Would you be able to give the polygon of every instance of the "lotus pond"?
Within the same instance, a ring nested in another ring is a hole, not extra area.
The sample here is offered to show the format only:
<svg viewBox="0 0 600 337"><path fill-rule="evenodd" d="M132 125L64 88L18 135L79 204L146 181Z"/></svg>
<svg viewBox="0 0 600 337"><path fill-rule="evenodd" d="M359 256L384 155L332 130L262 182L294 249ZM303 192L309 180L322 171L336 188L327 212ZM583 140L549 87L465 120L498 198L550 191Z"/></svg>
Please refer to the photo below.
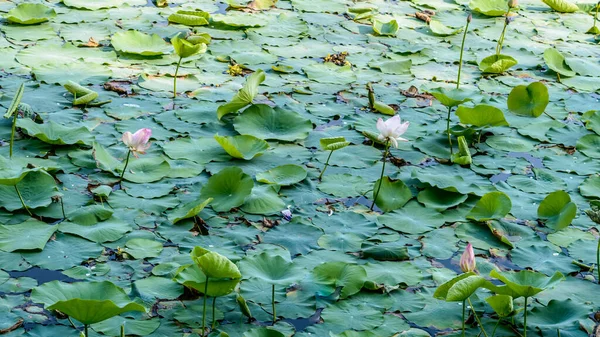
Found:
<svg viewBox="0 0 600 337"><path fill-rule="evenodd" d="M88 0L0 1L0 97L4 118L0 118L0 334L4 336L223 336L266 337L297 336L340 337L439 336L597 336L600 313L598 224L600 220L600 74L597 1L545 0L228 0Z"/></svg>

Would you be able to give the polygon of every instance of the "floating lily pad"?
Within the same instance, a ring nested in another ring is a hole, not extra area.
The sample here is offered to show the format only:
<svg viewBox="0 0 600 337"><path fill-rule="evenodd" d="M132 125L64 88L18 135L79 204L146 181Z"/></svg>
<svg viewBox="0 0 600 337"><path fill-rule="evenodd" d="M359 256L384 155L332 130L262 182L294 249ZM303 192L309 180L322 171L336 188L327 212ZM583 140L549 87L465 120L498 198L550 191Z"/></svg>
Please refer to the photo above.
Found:
<svg viewBox="0 0 600 337"><path fill-rule="evenodd" d="M373 23L373 28L374 32L378 35L391 36L397 35L396 34L399 28L399 26L396 20L394 19L393 19L387 22L384 22L380 20L374 20Z"/></svg>
<svg viewBox="0 0 600 337"><path fill-rule="evenodd" d="M37 220L31 219L17 225L0 225L0 250L8 252L12 252L18 250L42 250L45 246L47 242L57 229L59 225L54 225L52 226Z"/></svg>
<svg viewBox="0 0 600 337"><path fill-rule="evenodd" d="M223 136L215 135L214 138L223 148L228 154L235 158L249 160L257 156L260 156L269 146L267 142L251 135Z"/></svg>
<svg viewBox="0 0 600 337"><path fill-rule="evenodd" d="M93 137L85 126L74 128L61 125L52 121L42 124L38 124L29 119L17 119L17 126L24 130L29 135L49 144L60 145L82 144L81 145L91 144Z"/></svg>
<svg viewBox="0 0 600 337"><path fill-rule="evenodd" d="M53 9L42 4L30 3L21 3L7 13L5 17L9 22L21 24L26 25L36 24L48 21L50 17L51 18L56 16L56 12Z"/></svg>
<svg viewBox="0 0 600 337"><path fill-rule="evenodd" d="M452 28L445 25L439 21L435 20L431 20L429 24L429 27L433 34L440 36L447 36L454 35L462 31L464 29L462 28Z"/></svg>
<svg viewBox="0 0 600 337"><path fill-rule="evenodd" d="M507 102L509 110L517 115L535 117L539 117L545 110L549 102L549 96L547 87L542 82L535 82L526 86L522 85L514 87L510 93Z"/></svg>
<svg viewBox="0 0 600 337"><path fill-rule="evenodd" d="M243 204L245 199L250 195L254 184L251 178L238 167L227 167L211 177L201 191L201 195L206 198L213 198L211 205L214 210L220 212L229 211L232 207L237 207Z"/></svg>
<svg viewBox="0 0 600 337"><path fill-rule="evenodd" d="M257 105L252 105L239 116L234 119L234 127L239 133L249 135L263 139L273 139L285 141L292 141L306 138L312 129L312 123L294 112L281 109L274 109L266 105L261 104Z"/></svg>
<svg viewBox="0 0 600 337"><path fill-rule="evenodd" d="M538 208L538 218L546 220L546 225L557 231L569 226L577 214L577 207L575 203L571 202L570 196L564 191L559 190L548 195L540 204Z"/></svg>
<svg viewBox="0 0 600 337"><path fill-rule="evenodd" d="M137 183L148 183L158 181L169 174L170 166L167 161L161 158L155 158L144 157L136 159L131 159L124 175L125 180Z"/></svg>
<svg viewBox="0 0 600 337"><path fill-rule="evenodd" d="M87 325L97 323L126 312L133 311L145 312L147 310L141 305L131 301L125 292L120 288L108 281L98 282L80 282L71 284L53 281L44 284L34 289L31 295L31 300L36 303L43 303L47 309L53 309L58 310L82 323Z"/></svg>
<svg viewBox="0 0 600 337"><path fill-rule="evenodd" d="M293 164L285 164L287 165L282 165L256 175L256 179L257 181L269 184L276 184L282 186L289 186L300 182L307 177L307 171L301 166Z"/></svg>
<svg viewBox="0 0 600 337"><path fill-rule="evenodd" d="M391 181L388 177L383 177L383 179L376 181L373 190L373 196L379 188L379 193L375 202L377 206L385 212L393 211L402 207L412 198L412 193L402 180ZM378 187L380 183L382 187Z"/></svg>
<svg viewBox="0 0 600 337"><path fill-rule="evenodd" d="M565 63L565 57L558 51L554 48L549 48L544 51L544 60L549 68L561 75L571 77L569 76L574 76L577 74Z"/></svg>
<svg viewBox="0 0 600 337"><path fill-rule="evenodd" d="M155 34L150 35L134 30L130 30L125 32L116 32L111 39L111 43L115 49L120 52L145 56L154 56L166 54L170 47L159 35Z"/></svg>
<svg viewBox="0 0 600 337"><path fill-rule="evenodd" d="M467 218L479 221L484 221L502 218L508 214L513 206L511 200L504 192L491 192L484 195L476 204L467 215Z"/></svg>
<svg viewBox="0 0 600 337"><path fill-rule="evenodd" d="M456 114L460 119L460 123L481 127L504 126L508 126L508 123L505 118L503 112L499 109L493 106L485 104L480 104L471 108L464 106L459 106L457 109Z"/></svg>
<svg viewBox="0 0 600 337"><path fill-rule="evenodd" d="M512 57L507 55L499 54L495 54L482 59L479 65L479 69L484 73L500 74L504 72L518 63L518 61Z"/></svg>

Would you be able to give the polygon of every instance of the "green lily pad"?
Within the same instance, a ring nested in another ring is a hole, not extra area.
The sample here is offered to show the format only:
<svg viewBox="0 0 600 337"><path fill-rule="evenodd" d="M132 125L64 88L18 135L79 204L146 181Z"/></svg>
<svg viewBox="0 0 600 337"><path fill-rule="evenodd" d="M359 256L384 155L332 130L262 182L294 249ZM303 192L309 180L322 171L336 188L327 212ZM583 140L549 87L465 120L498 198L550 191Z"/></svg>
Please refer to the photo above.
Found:
<svg viewBox="0 0 600 337"><path fill-rule="evenodd" d="M219 136L218 134L214 136L215 140L219 143L228 154L235 158L247 160L250 160L257 156L260 156L263 152L269 148L269 146L267 142L251 135L225 136Z"/></svg>
<svg viewBox="0 0 600 337"><path fill-rule="evenodd" d="M201 191L202 198L213 198L211 205L214 210L218 212L222 212L229 211L231 208L241 206L245 200L251 193L254 184L250 176L246 175L239 167L228 167L213 175L203 187Z"/></svg>
<svg viewBox="0 0 600 337"><path fill-rule="evenodd" d="M176 223L179 221L196 216L212 201L212 197L207 199L200 199L186 204L179 207L171 212L168 217L172 223Z"/></svg>
<svg viewBox="0 0 600 337"><path fill-rule="evenodd" d="M31 209L49 206L52 202L52 198L61 195L58 190L56 183L53 177L44 171L36 171L28 174L20 181L16 185L27 207ZM24 208L17 192L14 186L0 185L0 206L5 208L11 211Z"/></svg>
<svg viewBox="0 0 600 337"><path fill-rule="evenodd" d="M507 55L499 54L495 54L482 59L479 65L479 69L484 73L501 74L518 63L518 61L512 57Z"/></svg>
<svg viewBox="0 0 600 337"><path fill-rule="evenodd" d="M582 196L590 198L600 198L600 176L596 175L592 175L584 180L582 184L579 186L579 190Z"/></svg>
<svg viewBox="0 0 600 337"><path fill-rule="evenodd" d="M82 323L87 325L97 323L126 312L135 311L144 312L147 310L141 305L131 301L125 292L120 288L108 281L98 282L80 282L71 284L55 281L44 283L44 284L34 289L31 295L31 300L35 303L43 303L47 309L53 309L58 310Z"/></svg>
<svg viewBox="0 0 600 337"><path fill-rule="evenodd" d="M507 12L508 8L507 2L504 0L471 0L468 7L472 10L487 16L502 16Z"/></svg>
<svg viewBox="0 0 600 337"><path fill-rule="evenodd" d="M484 104L480 104L470 108L462 105L457 108L456 114L459 118L461 123L481 127L503 126L507 126L509 125L504 116L502 110L490 105Z"/></svg>
<svg viewBox="0 0 600 337"><path fill-rule="evenodd" d="M37 220L31 219L16 225L0 225L0 250L8 252L12 252L18 250L42 250L45 246L47 242L57 229L58 225L52 226Z"/></svg>
<svg viewBox="0 0 600 337"><path fill-rule="evenodd" d="M84 126L81 126L76 128L62 125L52 121L41 124L36 123L30 119L17 119L17 126L26 132L30 136L35 137L46 143L56 145L71 145L73 144L88 145L92 143L93 137L90 133L89 129Z"/></svg>
<svg viewBox="0 0 600 337"><path fill-rule="evenodd" d="M255 72L249 76L248 76L244 85L228 103L219 106L217 110L217 117L220 121L221 118L227 114L234 113L247 106L251 104L253 100L258 94L258 88L261 83L265 80L266 76L263 70L260 69Z"/></svg>
<svg viewBox="0 0 600 337"><path fill-rule="evenodd" d="M124 251L131 256L136 259L144 259L150 257L158 257L163 249L163 245L158 241L140 238L128 240L125 246Z"/></svg>
<svg viewBox="0 0 600 337"><path fill-rule="evenodd" d="M544 290L557 284L564 279L563 273L556 272L551 278L539 272L524 270L517 272L506 271L504 272L499 272L496 270L492 270L490 276L498 279L504 283L511 290L518 296L529 297L533 296Z"/></svg>
<svg viewBox="0 0 600 337"><path fill-rule="evenodd" d="M377 35L390 36L395 36L399 28L398 22L394 19L391 20L387 22L384 22L377 19L373 21L373 30Z"/></svg>
<svg viewBox="0 0 600 337"><path fill-rule="evenodd" d="M521 116L538 117L544 112L549 102L549 96L547 87L542 82L535 82L526 86L522 85L517 86L512 89L508 97L507 105L509 110L514 113Z"/></svg>
<svg viewBox="0 0 600 337"><path fill-rule="evenodd" d="M531 310L531 318L527 323L540 329L549 330L553 331L558 329L562 330L568 327L575 327L577 331L581 325L580 321L585 321L591 312L591 310L584 305L577 304L575 301L569 298L565 300L550 300L546 306L542 307L536 307Z"/></svg>
<svg viewBox="0 0 600 337"><path fill-rule="evenodd" d="M278 166L270 170L260 173L255 176L257 181L269 184L276 184L282 186L288 186L293 185L302 181L307 177L307 171L301 166L293 164L288 164L284 165Z"/></svg>
<svg viewBox="0 0 600 337"><path fill-rule="evenodd" d="M55 10L42 4L32 3L20 3L19 5L12 9L7 13L5 17L9 22L14 23L26 25L36 24L48 21L50 17L51 18L56 16Z"/></svg>
<svg viewBox="0 0 600 337"><path fill-rule="evenodd" d="M465 89L458 89L454 88L450 89L442 87L438 87L430 90L429 93L431 94L446 107L453 107L457 106L461 104L472 100L471 96L476 95L473 91Z"/></svg>
<svg viewBox="0 0 600 337"><path fill-rule="evenodd" d="M428 187L420 192L417 196L417 200L421 203L425 205L426 207L435 209L439 211L442 211L460 204L467 200L468 195L455 192L451 192L440 189L433 187Z"/></svg>
<svg viewBox="0 0 600 337"><path fill-rule="evenodd" d="M271 328L263 327L259 328L255 328L244 332L243 337L285 337L286 335L278 331Z"/></svg>
<svg viewBox="0 0 600 337"><path fill-rule="evenodd" d="M498 316L503 318L514 314L513 298L508 295L494 295L486 298L486 302L491 306Z"/></svg>
<svg viewBox="0 0 600 337"><path fill-rule="evenodd" d="M199 26L208 25L209 23L210 14L208 12L200 11L192 11L180 10L175 13L169 15L168 20L169 22L181 24L189 26Z"/></svg>
<svg viewBox="0 0 600 337"><path fill-rule="evenodd" d="M279 255L272 255L264 251L263 253L249 257L247 257L239 262L239 267L241 272L245 279L256 278L269 284L283 286L288 286L295 282L300 280L304 275L301 269L296 266L291 262Z"/></svg>
<svg viewBox="0 0 600 337"><path fill-rule="evenodd" d="M570 196L564 191L559 190L549 194L540 204L538 208L538 218L546 220L545 222L547 226L557 231L569 226L577 214L577 207L575 203L571 202Z"/></svg>
<svg viewBox="0 0 600 337"><path fill-rule="evenodd" d="M565 0L542 0L543 2L554 10L559 12L566 13L571 13L575 12L579 10L579 8L577 5Z"/></svg>
<svg viewBox="0 0 600 337"><path fill-rule="evenodd" d="M341 298L346 298L359 292L367 279L367 274L365 270L362 266L355 265L342 262L326 262L314 268L312 272L316 283L330 286L332 287L331 292L333 293L337 287L342 287L340 294Z"/></svg>
<svg viewBox="0 0 600 337"><path fill-rule="evenodd" d="M123 176L125 180L136 183L148 183L158 181L168 175L170 170L170 166L167 161L161 158L142 157L142 158L130 159L129 163Z"/></svg>
<svg viewBox="0 0 600 337"><path fill-rule="evenodd" d="M469 219L477 221L484 221L503 218L510 212L512 205L511 199L504 192L491 192L486 194L480 199L466 216Z"/></svg>
<svg viewBox="0 0 600 337"><path fill-rule="evenodd" d="M234 119L234 129L241 134L250 135L264 139L274 139L289 142L306 138L312 130L312 123L298 114L294 112L277 108L274 109L267 105L262 104L252 105L239 116Z"/></svg>
<svg viewBox="0 0 600 337"><path fill-rule="evenodd" d="M454 35L462 31L463 30L462 26L461 28L452 28L445 25L439 21L437 20L431 20L429 23L429 27L433 34L440 36L449 36Z"/></svg>
<svg viewBox="0 0 600 337"><path fill-rule="evenodd" d="M373 188L373 198L375 198L375 194L379 188L379 193L375 202L378 207L385 212L389 212L403 207L412 197L412 193L402 180L393 181L388 177L386 176L382 179L376 181Z"/></svg>
<svg viewBox="0 0 600 337"><path fill-rule="evenodd" d="M237 266L226 257L218 253L207 250L199 246L195 246L191 253L191 257L194 262L209 279L209 283L212 278L217 279L240 279L242 276Z"/></svg>
<svg viewBox="0 0 600 337"><path fill-rule="evenodd" d="M557 73L564 76L570 77L576 75L575 71L574 71L565 63L565 58L559 51L554 48L549 48L544 51L543 57L545 62L548 67Z"/></svg>
<svg viewBox="0 0 600 337"><path fill-rule="evenodd" d="M180 268L174 280L187 287L198 291L212 297L218 297L227 295L233 292L238 283L241 281L241 276L235 276L233 272L231 277L219 278L213 277L209 278L208 287L206 284L206 276L198 265L194 264Z"/></svg>
<svg viewBox="0 0 600 337"><path fill-rule="evenodd" d="M4 185L13 186L23 179L32 170L25 168L23 164L15 160L6 159L6 158L0 155L0 185Z"/></svg>
<svg viewBox="0 0 600 337"><path fill-rule="evenodd" d="M112 36L111 41L112 46L119 52L144 56L156 56L166 54L170 48L170 45L165 42L159 35L155 34L151 35L134 30L130 30L125 32L117 32Z"/></svg>
<svg viewBox="0 0 600 337"><path fill-rule="evenodd" d="M254 186L250 195L246 199L244 204L239 208L244 212L252 214L260 214L265 215L278 214L285 207L285 203L278 195L276 186L272 185L264 185L263 184Z"/></svg>

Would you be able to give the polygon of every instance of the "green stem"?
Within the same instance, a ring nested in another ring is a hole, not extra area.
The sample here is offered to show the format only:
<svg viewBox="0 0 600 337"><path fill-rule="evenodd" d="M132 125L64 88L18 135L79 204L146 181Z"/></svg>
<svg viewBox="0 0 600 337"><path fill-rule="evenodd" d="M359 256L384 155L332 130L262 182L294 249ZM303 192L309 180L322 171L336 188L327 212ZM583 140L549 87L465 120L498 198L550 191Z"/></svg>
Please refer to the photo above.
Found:
<svg viewBox="0 0 600 337"><path fill-rule="evenodd" d="M84 333L85 337L86 337L90 336L88 334L88 325L86 325L88 324L84 325Z"/></svg>
<svg viewBox="0 0 600 337"><path fill-rule="evenodd" d="M15 111L14 113L13 122L12 120L11 136L9 148L9 157L12 158L13 153L14 139L16 131L16 123L18 115L18 111Z"/></svg>
<svg viewBox="0 0 600 337"><path fill-rule="evenodd" d="M129 150L127 155L125 165L120 177L120 181L122 181L128 165L129 159L131 154L131 150Z"/></svg>
<svg viewBox="0 0 600 337"><path fill-rule="evenodd" d="M125 337L125 329L124 325L121 325L120 330L121 334L120 335L121 337Z"/></svg>
<svg viewBox="0 0 600 337"><path fill-rule="evenodd" d="M481 142L481 137L484 131L484 129L482 128L479 133L478 138L478 139L477 143L480 144Z"/></svg>
<svg viewBox="0 0 600 337"><path fill-rule="evenodd" d="M71 325L74 329L78 329L77 328L69 316L67 316L67 318Z"/></svg>
<svg viewBox="0 0 600 337"><path fill-rule="evenodd" d="M492 337L496 336L495 335L495 333L498 327L500 322L501 322L501 319L500 316L494 328L492 333Z"/></svg>
<svg viewBox="0 0 600 337"><path fill-rule="evenodd" d="M459 61L459 66L457 78L457 84L456 88L459 89L460 85L460 81L462 68L463 60L464 47L466 39L466 37L469 25L469 21L467 21L467 22L463 36L461 45L461 49Z"/></svg>
<svg viewBox="0 0 600 337"><path fill-rule="evenodd" d="M373 209L379 194L381 188L383 176L384 176L384 172L386 163L386 159L389 153L390 142L388 141L387 140L385 149L382 160L383 160L383 164L381 173L378 186L376 192L374 196L373 202L370 208L371 212Z"/></svg>
<svg viewBox="0 0 600 337"><path fill-rule="evenodd" d="M465 323L466 305L466 300L463 300L462 311L462 337L465 337Z"/></svg>
<svg viewBox="0 0 600 337"><path fill-rule="evenodd" d="M275 325L276 319L276 315L275 298L275 286L273 283L272 288L272 310L273 320L272 325Z"/></svg>
<svg viewBox="0 0 600 337"><path fill-rule="evenodd" d="M26 205L18 188L17 185L14 185L15 190L19 198L21 203L24 208L28 213L31 217L32 215L32 214Z"/></svg>
<svg viewBox="0 0 600 337"><path fill-rule="evenodd" d="M60 197L61 207L63 218L63 220L66 219L65 209L64 206L64 202L62 197Z"/></svg>
<svg viewBox="0 0 600 337"><path fill-rule="evenodd" d="M470 298L467 299L468 301L474 316L481 330L485 337L489 337L486 332L478 316L470 299Z"/></svg>
<svg viewBox="0 0 600 337"><path fill-rule="evenodd" d="M177 95L177 76L180 65L182 61L183 57L180 57L180 58L176 67L176 69L174 77L174 90L173 99L175 99Z"/></svg>
<svg viewBox="0 0 600 337"><path fill-rule="evenodd" d="M452 107L450 107L448 108L447 119L447 126L446 131L450 148L450 154L453 155L453 148L451 136L450 131L450 125L451 113Z"/></svg>
<svg viewBox="0 0 600 337"><path fill-rule="evenodd" d="M211 329L213 330L215 329L216 319L216 313L215 315L216 309L216 297L213 297L212 310L212 322Z"/></svg>
<svg viewBox="0 0 600 337"><path fill-rule="evenodd" d="M324 173L328 166L328 164L334 150L331 150L331 151L328 157L324 167L320 175L319 176L319 181L321 180Z"/></svg>
<svg viewBox="0 0 600 337"><path fill-rule="evenodd" d="M597 264L596 266L597 270L598 280L597 280L600 285L600 237L598 241L597 252L596 256L597 258Z"/></svg>
<svg viewBox="0 0 600 337"><path fill-rule="evenodd" d="M525 297L524 310L524 324L523 337L526 337L527 335L527 307L528 297Z"/></svg>
<svg viewBox="0 0 600 337"><path fill-rule="evenodd" d="M596 27L597 19L600 6L600 4L596 4L596 8L594 9L596 9L594 19L594 23L593 27Z"/></svg>
<svg viewBox="0 0 600 337"><path fill-rule="evenodd" d="M205 334L206 320L206 309L208 285L208 276L205 281L205 287L203 297L203 308L202 327L202 336L206 335Z"/></svg>
<svg viewBox="0 0 600 337"><path fill-rule="evenodd" d="M506 15L504 26L497 45L496 51L496 55L499 55L501 52L502 47L504 40L505 33L508 25L508 20L511 9L511 7L509 7L507 12Z"/></svg>

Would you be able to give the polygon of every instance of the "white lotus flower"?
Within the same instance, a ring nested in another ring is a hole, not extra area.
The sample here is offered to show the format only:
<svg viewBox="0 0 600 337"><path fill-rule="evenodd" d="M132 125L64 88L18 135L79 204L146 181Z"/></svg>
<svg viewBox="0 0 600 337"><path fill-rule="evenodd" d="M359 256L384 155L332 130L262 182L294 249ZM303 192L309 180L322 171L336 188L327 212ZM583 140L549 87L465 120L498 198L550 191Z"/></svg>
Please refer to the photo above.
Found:
<svg viewBox="0 0 600 337"><path fill-rule="evenodd" d="M377 120L377 128L380 133L378 137L379 140L387 143L390 142L396 149L398 146L398 141L408 141L406 138L399 137L405 133L409 126L409 122L401 123L400 115L395 115L384 122L381 117Z"/></svg>

